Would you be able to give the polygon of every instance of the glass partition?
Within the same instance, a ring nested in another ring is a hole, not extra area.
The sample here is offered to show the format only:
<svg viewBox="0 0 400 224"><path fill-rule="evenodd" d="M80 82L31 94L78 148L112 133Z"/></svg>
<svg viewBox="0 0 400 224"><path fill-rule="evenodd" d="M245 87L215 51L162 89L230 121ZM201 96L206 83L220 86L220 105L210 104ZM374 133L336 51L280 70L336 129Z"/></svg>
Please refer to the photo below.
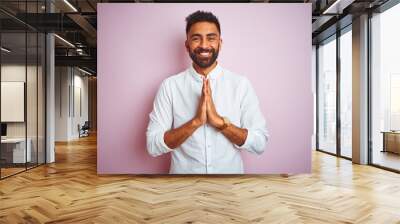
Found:
<svg viewBox="0 0 400 224"><path fill-rule="evenodd" d="M1 152L1 175L4 177L26 170L26 162L31 162L31 150L26 151L28 145L26 139L26 88L26 81L27 69L26 60L27 56L26 47L26 32L18 32L14 33L1 33L1 45L2 49L1 56L1 104L0 108L1 114L2 136L0 148Z"/></svg>
<svg viewBox="0 0 400 224"><path fill-rule="evenodd" d="M43 13L45 10L44 5L45 1L1 1L0 6L7 11L11 11L14 13L8 13L4 11L0 11L0 44L1 48L0 65L0 79L1 83L0 87L1 93L0 104L1 132L2 134L0 148L0 177L1 179L39 165L45 163L45 60L46 56L45 49L45 34L30 25L23 22L16 18L21 18L30 13Z"/></svg>
<svg viewBox="0 0 400 224"><path fill-rule="evenodd" d="M28 169L37 165L38 155L38 143L37 139L38 129L38 85L38 50L37 48L38 36L36 32L28 32L27 35L27 73L27 97L26 101L27 121L27 144L28 142L27 150L30 151L30 160L27 164Z"/></svg>
<svg viewBox="0 0 400 224"><path fill-rule="evenodd" d="M45 142L45 114L45 106L46 106L45 102L46 96L45 97L46 92L45 90L46 86L45 81L46 81L45 74L46 56L45 47L46 43L45 34L41 33L38 33L38 61L37 70L38 74L37 79L37 87L38 93L37 100L38 104L37 108L37 126L38 130L37 137L37 145L38 149L37 151L38 155L37 160L38 164L44 164L46 159Z"/></svg>

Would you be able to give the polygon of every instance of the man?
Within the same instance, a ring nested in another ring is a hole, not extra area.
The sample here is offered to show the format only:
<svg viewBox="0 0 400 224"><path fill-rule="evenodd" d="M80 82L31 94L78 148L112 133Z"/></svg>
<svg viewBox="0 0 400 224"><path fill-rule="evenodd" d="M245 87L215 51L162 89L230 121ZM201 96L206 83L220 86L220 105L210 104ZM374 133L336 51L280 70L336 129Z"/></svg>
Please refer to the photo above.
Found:
<svg viewBox="0 0 400 224"><path fill-rule="evenodd" d="M153 110L149 115L150 119L147 131L147 149L150 155L157 156L167 153L172 152L170 174L203 174L214 173L225 174L229 173L239 174L243 173L243 164L240 152L243 149L253 153L261 154L264 150L268 137L265 120L260 110L257 97L248 79L233 73L221 67L216 60L222 44L220 24L217 18L211 12L197 11L187 17L185 46L193 62L192 66L186 70L163 81L155 98Z"/></svg>

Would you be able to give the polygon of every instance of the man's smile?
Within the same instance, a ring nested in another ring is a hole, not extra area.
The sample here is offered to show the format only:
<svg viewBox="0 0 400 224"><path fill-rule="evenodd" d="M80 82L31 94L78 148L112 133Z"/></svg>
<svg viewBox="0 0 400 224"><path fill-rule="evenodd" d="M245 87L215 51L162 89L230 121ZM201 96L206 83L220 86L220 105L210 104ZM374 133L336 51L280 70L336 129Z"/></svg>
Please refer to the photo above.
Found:
<svg viewBox="0 0 400 224"><path fill-rule="evenodd" d="M211 52L202 52L198 54L201 56L204 57L210 57L211 56Z"/></svg>

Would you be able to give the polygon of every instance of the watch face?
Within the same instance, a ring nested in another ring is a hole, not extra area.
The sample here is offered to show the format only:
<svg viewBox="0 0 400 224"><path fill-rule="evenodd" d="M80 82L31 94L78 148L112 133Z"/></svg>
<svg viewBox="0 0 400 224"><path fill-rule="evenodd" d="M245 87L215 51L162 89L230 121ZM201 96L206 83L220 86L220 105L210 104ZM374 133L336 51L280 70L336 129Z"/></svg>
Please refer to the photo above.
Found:
<svg viewBox="0 0 400 224"><path fill-rule="evenodd" d="M227 125L231 124L230 123L229 119L227 117L223 117L224 123Z"/></svg>

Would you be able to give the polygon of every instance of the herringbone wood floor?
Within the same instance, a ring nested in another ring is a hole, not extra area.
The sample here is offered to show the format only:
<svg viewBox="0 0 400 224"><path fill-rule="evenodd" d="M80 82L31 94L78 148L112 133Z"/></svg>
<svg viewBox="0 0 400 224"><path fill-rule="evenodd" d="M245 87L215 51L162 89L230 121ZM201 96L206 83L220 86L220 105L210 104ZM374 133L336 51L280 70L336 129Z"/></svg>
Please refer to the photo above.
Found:
<svg viewBox="0 0 400 224"><path fill-rule="evenodd" d="M40 167L4 180L0 181L0 223L180 223L373 223L400 223L400 175L372 167L355 165L348 161L318 152L313 152L313 174L286 176L273 175L215 176L211 177L199 176L174 177L170 176L132 176L127 175L105 176L96 176L96 138L90 137L66 144L57 144L56 163Z"/></svg>

